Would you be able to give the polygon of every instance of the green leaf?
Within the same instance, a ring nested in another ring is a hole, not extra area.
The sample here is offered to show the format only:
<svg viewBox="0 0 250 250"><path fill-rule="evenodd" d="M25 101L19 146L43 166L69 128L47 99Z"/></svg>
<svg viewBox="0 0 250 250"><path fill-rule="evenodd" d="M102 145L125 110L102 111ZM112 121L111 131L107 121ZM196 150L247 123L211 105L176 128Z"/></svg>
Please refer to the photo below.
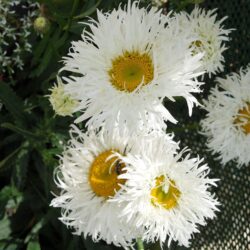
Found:
<svg viewBox="0 0 250 250"><path fill-rule="evenodd" d="M0 171L2 171L11 166L16 158L15 158L19 151L21 150L22 146L19 147L13 151L6 157L2 160L0 162Z"/></svg>
<svg viewBox="0 0 250 250"><path fill-rule="evenodd" d="M39 139L37 135L33 133L22 128L16 126L10 123L3 123L1 126L1 127L9 129L19 134L20 134L26 138Z"/></svg>
<svg viewBox="0 0 250 250"><path fill-rule="evenodd" d="M23 188L26 181L28 167L29 161L29 149L25 147L21 149L16 158L15 164L13 169L12 178L13 181L15 185L18 189L22 189Z"/></svg>
<svg viewBox="0 0 250 250"><path fill-rule="evenodd" d="M33 55L34 55L33 59L32 64L33 65L37 64L41 59L42 54L43 54L47 47L49 42L49 40L52 34L52 30L50 30L50 32L46 34L45 35L35 48Z"/></svg>
<svg viewBox="0 0 250 250"><path fill-rule="evenodd" d="M16 94L12 89L12 88L5 83L4 82L0 82L0 99L6 108L11 114L16 121L21 124L26 124L26 120L24 112L24 106L22 101Z"/></svg>
<svg viewBox="0 0 250 250"><path fill-rule="evenodd" d="M40 245L38 241L33 241L29 242L29 243L27 247L27 250L41 250L41 249Z"/></svg>
<svg viewBox="0 0 250 250"><path fill-rule="evenodd" d="M49 45L46 50L43 56L41 62L40 60L39 66L35 69L33 71L30 75L30 77L39 76L42 74L47 67L50 61L50 60L52 57L53 50L51 45Z"/></svg>
<svg viewBox="0 0 250 250"><path fill-rule="evenodd" d="M83 18L89 16L94 13L99 5L100 5L101 1L102 0L98 0L98 2L90 8L81 14L74 17L73 19L78 20Z"/></svg>
<svg viewBox="0 0 250 250"><path fill-rule="evenodd" d="M0 223L0 240L3 240L9 237L11 233L10 222L8 218L5 218L1 220Z"/></svg>
<svg viewBox="0 0 250 250"><path fill-rule="evenodd" d="M38 234L44 223L44 219L42 219L36 223L32 228L31 232L27 235L24 242L27 243L29 242L29 244L31 243L35 243L37 242L33 239L36 239L38 236Z"/></svg>
<svg viewBox="0 0 250 250"><path fill-rule="evenodd" d="M10 213L10 210L16 211L17 208L22 200L22 194L13 186L5 186L0 192L0 219L4 218L5 215L8 209Z"/></svg>
<svg viewBox="0 0 250 250"><path fill-rule="evenodd" d="M20 248L20 244L16 243L13 243L10 241L14 239L10 239L9 241L11 242L0 242L0 249L3 250L19 250Z"/></svg>

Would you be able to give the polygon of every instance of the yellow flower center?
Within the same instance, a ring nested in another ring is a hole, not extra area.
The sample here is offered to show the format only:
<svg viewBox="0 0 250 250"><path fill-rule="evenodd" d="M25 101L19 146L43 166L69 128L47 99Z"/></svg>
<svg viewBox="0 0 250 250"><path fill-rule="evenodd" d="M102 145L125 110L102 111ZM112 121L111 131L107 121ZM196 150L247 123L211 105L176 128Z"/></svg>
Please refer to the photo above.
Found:
<svg viewBox="0 0 250 250"><path fill-rule="evenodd" d="M178 197L179 199L181 193L177 187L175 186L175 182L172 180L166 180L164 175L158 176L160 177L155 178L155 185L151 190L151 201L154 206L160 206L168 210L173 208L177 206L178 204Z"/></svg>
<svg viewBox="0 0 250 250"><path fill-rule="evenodd" d="M113 150L109 150L104 152L103 152L96 157L93 162L90 168L89 177L89 182L92 189L94 193L98 196L104 197L107 198L110 196L114 196L117 191L121 188L119 184L124 184L126 180L124 179L119 179L118 176L123 173L125 172L123 168L125 167L125 164L120 161L117 156L111 156L113 155L115 151Z"/></svg>
<svg viewBox="0 0 250 250"><path fill-rule="evenodd" d="M140 84L145 85L149 84L153 80L154 74L154 69L152 59L148 53L144 53L142 54L138 52L126 52L122 54L124 55L119 56L112 61L112 68L108 72L112 85L117 89L121 91L126 91L131 92L135 90Z"/></svg>
<svg viewBox="0 0 250 250"><path fill-rule="evenodd" d="M245 134L250 134L250 103L247 103L247 107L245 107L239 110L237 115L234 121L235 124L240 125L240 126L242 130Z"/></svg>
<svg viewBox="0 0 250 250"><path fill-rule="evenodd" d="M202 42L199 40L197 40L193 42L192 45L194 45L196 47L201 48L199 47L203 46Z"/></svg>
<svg viewBox="0 0 250 250"><path fill-rule="evenodd" d="M192 42L190 46L191 49L192 47L192 54L193 56L199 53L203 48L203 44L200 40L196 40Z"/></svg>

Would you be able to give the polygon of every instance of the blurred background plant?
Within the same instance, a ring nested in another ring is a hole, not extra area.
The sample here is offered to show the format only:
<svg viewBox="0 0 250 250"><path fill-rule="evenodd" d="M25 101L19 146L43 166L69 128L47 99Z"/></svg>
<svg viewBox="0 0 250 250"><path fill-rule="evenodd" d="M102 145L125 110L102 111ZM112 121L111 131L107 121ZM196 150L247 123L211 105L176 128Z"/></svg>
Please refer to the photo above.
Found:
<svg viewBox="0 0 250 250"><path fill-rule="evenodd" d="M62 66L61 59L69 50L71 41L79 39L88 16L95 18L97 8L106 11L127 3L127 0L42 0L38 1L24 0L0 0L0 100L2 104L0 110L0 204L0 249L7 250L21 249L36 250L43 249L47 250L106 249L117 249L117 247L107 245L103 242L95 244L89 238L85 239L73 235L58 219L61 211L48 207L53 196L51 192L57 193L53 179L53 172L58 163L58 157L68 139L68 132L69 126L73 121L73 117L56 117L47 97L49 90L54 85L58 71ZM199 4L203 0L159 0L155 1L141 0L140 4L145 7L151 3L159 8L163 8L165 13L171 10L193 9L194 4ZM178 132L182 133L188 129L197 129L197 125L186 124L186 128L179 124L175 130L178 139ZM160 249L158 245L144 247L148 249ZM170 249L184 249L173 244ZM236 61L232 67L238 66Z"/></svg>
<svg viewBox="0 0 250 250"><path fill-rule="evenodd" d="M26 54L31 52L32 46L30 42L30 38L32 31L33 18L37 15L39 5L30 1L25 1L17 0L11 1L5 0L1 0L0 3L0 62L1 66L0 75L7 74L10 78L16 69L23 70L24 62L26 58Z"/></svg>

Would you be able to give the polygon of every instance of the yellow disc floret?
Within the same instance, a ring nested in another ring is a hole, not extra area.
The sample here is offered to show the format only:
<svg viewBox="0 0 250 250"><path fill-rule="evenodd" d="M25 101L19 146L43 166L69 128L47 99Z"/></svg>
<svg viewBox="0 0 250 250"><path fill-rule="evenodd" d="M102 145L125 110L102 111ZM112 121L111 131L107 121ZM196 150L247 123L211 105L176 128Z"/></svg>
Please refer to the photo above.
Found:
<svg viewBox="0 0 250 250"><path fill-rule="evenodd" d="M192 48L192 54L193 56L198 54L199 53L204 51L204 47L203 43L199 40L196 40L191 43L190 48Z"/></svg>
<svg viewBox="0 0 250 250"><path fill-rule="evenodd" d="M121 91L125 91L130 92L134 91L140 84L146 85L150 83L153 79L154 75L154 69L152 59L148 53L130 52L126 52L122 54L124 55L119 56L112 61L112 68L108 72L112 85L117 89Z"/></svg>
<svg viewBox="0 0 250 250"><path fill-rule="evenodd" d="M242 130L245 134L250 134L250 103L247 103L247 106L239 110L237 115L234 121L235 124L240 125L240 126Z"/></svg>
<svg viewBox="0 0 250 250"><path fill-rule="evenodd" d="M155 185L151 190L151 200L152 204L156 206L160 206L168 210L173 208L177 206L178 204L178 197L179 199L181 193L177 187L175 186L175 182L172 180L166 180L165 175L158 176L160 177L155 178Z"/></svg>
<svg viewBox="0 0 250 250"><path fill-rule="evenodd" d="M124 173L124 170L125 164L120 161L117 156L111 156L113 155L115 151L113 150L108 150L104 152L103 152L96 157L93 162L90 169L89 176L89 182L92 189L94 193L98 196L104 197L107 198L111 196L114 196L117 191L121 188L119 184L124 184L126 180L124 179L119 179L118 176L122 173Z"/></svg>

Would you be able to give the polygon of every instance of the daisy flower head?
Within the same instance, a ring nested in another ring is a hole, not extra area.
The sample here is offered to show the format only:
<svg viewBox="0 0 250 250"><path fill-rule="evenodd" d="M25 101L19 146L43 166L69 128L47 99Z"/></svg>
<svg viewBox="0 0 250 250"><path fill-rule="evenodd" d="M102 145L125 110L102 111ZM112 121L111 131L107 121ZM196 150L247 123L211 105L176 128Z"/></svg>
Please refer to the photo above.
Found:
<svg viewBox="0 0 250 250"><path fill-rule="evenodd" d="M206 118L201 121L203 132L208 138L208 146L212 151L214 153L219 153L219 158L224 165L231 160L236 160L240 166L250 164L250 156L249 152L250 146L250 66L248 66L246 70L241 69L239 73L240 74L234 73L227 75L225 79L221 78L217 78L217 82L219 87L215 87L206 101L204 101L205 108L208 112Z"/></svg>
<svg viewBox="0 0 250 250"><path fill-rule="evenodd" d="M206 55L202 58L202 63L203 69L208 73L209 77L213 74L223 71L224 65L223 67L224 59L223 53L227 48L225 44L229 39L228 36L233 29L224 29L223 23L227 17L225 17L219 20L217 18L216 9L207 11L201 8L195 7L193 11L189 14L183 11L175 15L176 19L176 23L179 27L180 32L189 30L189 35L194 39L190 45L192 49L194 55L202 52Z"/></svg>
<svg viewBox="0 0 250 250"><path fill-rule="evenodd" d="M154 242L159 240L162 245L167 239L169 245L172 240L177 241L181 245L188 246L191 237L193 233L198 232L198 225L206 225L205 218L214 218L217 208L218 202L208 190L210 186L215 186L216 179L208 179L209 167L205 164L201 164L202 160L195 158L190 158L188 154L183 160L182 156L185 150L179 153L169 147L169 143L160 136L155 136L139 145L147 145L137 154L128 153L122 160L126 163L125 172L120 178L126 178L126 183L123 188L124 194L122 191L115 199L117 203L124 204L121 212L121 216L128 224L131 220L138 228L144 228L142 239L147 242Z"/></svg>
<svg viewBox="0 0 250 250"><path fill-rule="evenodd" d="M113 243L117 246L121 246L126 249L133 244L133 240L137 235L138 230L121 222L119 219L120 209L116 203L109 202L120 192L121 186L127 181L117 177L124 172L125 165L119 160L119 156L126 153L126 150L130 150L127 139L120 137L116 134L111 135L101 130L98 135L92 132L84 134L75 127L71 131L71 140L69 145L61 157L61 165L56 169L55 176L56 185L61 189L61 193L51 201L51 205L62 209L60 220L69 227L73 228L77 235L92 236L93 241L105 240L109 244Z"/></svg>
<svg viewBox="0 0 250 250"><path fill-rule="evenodd" d="M191 114L193 104L198 102L191 93L199 92L201 83L193 79L203 73L199 71L202 54L192 55L189 39L181 39L182 35L176 33L173 28L165 28L172 19L154 8L148 9L138 7L138 2L129 2L125 9L119 8L109 13L97 13L98 21L91 20L87 24L90 31L84 30L82 36L82 40L72 43L71 51L65 59L65 66L61 69L78 75L65 77L67 92L79 100L78 110L82 111L82 115L75 122L79 122L88 119L87 126L95 128L104 127L108 130L126 128L130 131L136 131L144 124L150 129L161 129L165 127L165 121L177 122L162 104L162 100L166 97L174 102L174 96L185 96Z"/></svg>
<svg viewBox="0 0 250 250"><path fill-rule="evenodd" d="M57 77L57 80L58 84L56 85L54 85L54 87L50 89L51 93L48 97L49 97L49 100L53 109L57 115L64 116L72 115L72 114L77 106L78 101L73 98L72 95L69 94L65 92L65 83L64 85L60 77Z"/></svg>

